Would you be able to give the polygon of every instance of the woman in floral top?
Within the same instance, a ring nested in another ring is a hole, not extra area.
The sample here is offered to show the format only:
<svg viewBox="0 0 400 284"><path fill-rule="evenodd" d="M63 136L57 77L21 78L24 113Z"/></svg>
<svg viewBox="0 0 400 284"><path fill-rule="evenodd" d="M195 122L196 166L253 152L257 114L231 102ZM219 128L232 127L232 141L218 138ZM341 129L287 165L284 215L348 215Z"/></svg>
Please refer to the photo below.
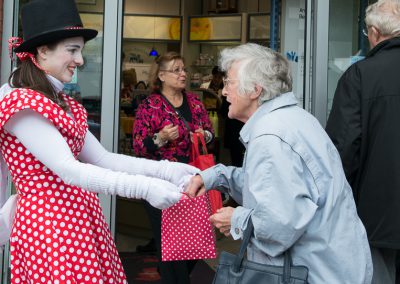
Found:
<svg viewBox="0 0 400 284"><path fill-rule="evenodd" d="M153 93L142 102L137 111L133 132L133 147L136 155L156 160L166 159L172 161L177 161L186 163L190 161L192 132L201 132L204 136L207 144L213 139L214 132L206 110L197 95L185 91L187 75L183 57L174 52L168 52L155 60L151 69L149 82ZM160 272L163 283L190 283L189 274L195 263L194 261L174 261L160 262ZM159 258L161 261L161 211L145 202L145 207L149 215L157 248Z"/></svg>

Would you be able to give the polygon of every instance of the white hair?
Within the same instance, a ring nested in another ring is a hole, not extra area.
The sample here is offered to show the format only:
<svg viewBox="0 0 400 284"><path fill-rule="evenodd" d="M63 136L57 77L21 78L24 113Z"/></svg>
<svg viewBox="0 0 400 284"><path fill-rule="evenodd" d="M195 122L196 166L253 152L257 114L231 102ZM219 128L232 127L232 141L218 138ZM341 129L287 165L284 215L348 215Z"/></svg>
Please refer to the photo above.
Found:
<svg viewBox="0 0 400 284"><path fill-rule="evenodd" d="M366 13L365 22L368 27L373 26L377 28L382 35L387 36L398 36L400 33L400 0L379 0L379 1L370 5L366 9Z"/></svg>
<svg viewBox="0 0 400 284"><path fill-rule="evenodd" d="M219 61L219 65L223 71L228 71L236 61L239 66L237 75L239 83L238 92L243 95L253 92L256 85L260 86L262 90L259 100L259 104L272 99L281 94L292 90L292 79L288 61L280 54L266 47L252 43L248 43L232 48L228 48L221 51Z"/></svg>

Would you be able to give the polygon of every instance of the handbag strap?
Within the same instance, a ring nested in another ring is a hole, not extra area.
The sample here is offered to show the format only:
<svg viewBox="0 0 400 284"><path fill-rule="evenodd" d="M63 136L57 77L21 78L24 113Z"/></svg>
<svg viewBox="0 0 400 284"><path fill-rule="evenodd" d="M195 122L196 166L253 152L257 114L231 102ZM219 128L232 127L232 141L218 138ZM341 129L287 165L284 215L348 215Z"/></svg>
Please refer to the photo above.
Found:
<svg viewBox="0 0 400 284"><path fill-rule="evenodd" d="M160 94L160 96L164 98L164 99L171 107L175 112L178 117L179 118L184 122L185 126L189 132L191 131L190 126L189 126L187 121L186 120L175 106L172 105L172 104L164 95Z"/></svg>
<svg viewBox="0 0 400 284"><path fill-rule="evenodd" d="M247 247L249 243L250 239L253 234L254 228L253 223L251 217L250 217L248 222L247 227L244 233L243 238L238 255L236 257L232 268L233 272L238 273L240 270L244 257L246 250L247 252ZM287 249L284 254L283 278L282 280L284 284L289 284L290 282L292 261L289 249Z"/></svg>
<svg viewBox="0 0 400 284"><path fill-rule="evenodd" d="M199 141L200 139L200 142L202 149L204 155L208 154L206 144L204 139L204 135L200 133L193 133L193 139L192 152L192 156L193 158L201 156L200 155Z"/></svg>

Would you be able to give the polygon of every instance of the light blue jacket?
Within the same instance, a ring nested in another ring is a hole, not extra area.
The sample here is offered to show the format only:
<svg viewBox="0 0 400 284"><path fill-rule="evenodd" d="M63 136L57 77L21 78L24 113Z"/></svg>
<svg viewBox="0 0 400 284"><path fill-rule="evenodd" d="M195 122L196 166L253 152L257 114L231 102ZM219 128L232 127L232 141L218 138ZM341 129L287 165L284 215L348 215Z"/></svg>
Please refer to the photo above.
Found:
<svg viewBox="0 0 400 284"><path fill-rule="evenodd" d="M345 177L339 154L320 124L312 115L297 106L297 102L293 93L285 93L261 105L245 124L240 133L241 139L246 148L244 163L242 168L226 167L220 164L201 173L207 189L216 188L228 193L241 205L235 209L231 221L231 233L234 239L240 239L251 215L254 224L255 236L252 240L248 250L248 259L256 262L277 265L283 265L282 253L290 247L294 265L306 265L309 269L309 284L328 283L348 284L370 283L373 273L370 251L364 226L358 217L351 189Z"/></svg>

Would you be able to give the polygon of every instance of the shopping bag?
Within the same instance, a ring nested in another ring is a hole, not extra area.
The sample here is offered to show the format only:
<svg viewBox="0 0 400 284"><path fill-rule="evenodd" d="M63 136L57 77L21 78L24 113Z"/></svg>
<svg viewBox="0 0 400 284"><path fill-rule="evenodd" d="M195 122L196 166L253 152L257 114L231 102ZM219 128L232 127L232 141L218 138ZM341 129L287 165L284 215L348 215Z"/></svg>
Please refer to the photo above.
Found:
<svg viewBox="0 0 400 284"><path fill-rule="evenodd" d="M205 259L216 258L216 252L215 233L209 218L211 209L207 194L193 198L183 195L180 201L174 205L166 209L162 210L161 239L161 243L162 261L188 260L199 259Z"/></svg>
<svg viewBox="0 0 400 284"><path fill-rule="evenodd" d="M214 158L212 154L208 154L204 137L201 133L193 133L193 141L191 149L191 156L192 160L189 164L194 166L200 169L200 170L204 170L215 165ZM209 190L208 193L211 205L211 214L215 214L218 209L222 207L222 200L221 193L216 190ZM200 149L199 140L201 144L202 154L200 153Z"/></svg>

